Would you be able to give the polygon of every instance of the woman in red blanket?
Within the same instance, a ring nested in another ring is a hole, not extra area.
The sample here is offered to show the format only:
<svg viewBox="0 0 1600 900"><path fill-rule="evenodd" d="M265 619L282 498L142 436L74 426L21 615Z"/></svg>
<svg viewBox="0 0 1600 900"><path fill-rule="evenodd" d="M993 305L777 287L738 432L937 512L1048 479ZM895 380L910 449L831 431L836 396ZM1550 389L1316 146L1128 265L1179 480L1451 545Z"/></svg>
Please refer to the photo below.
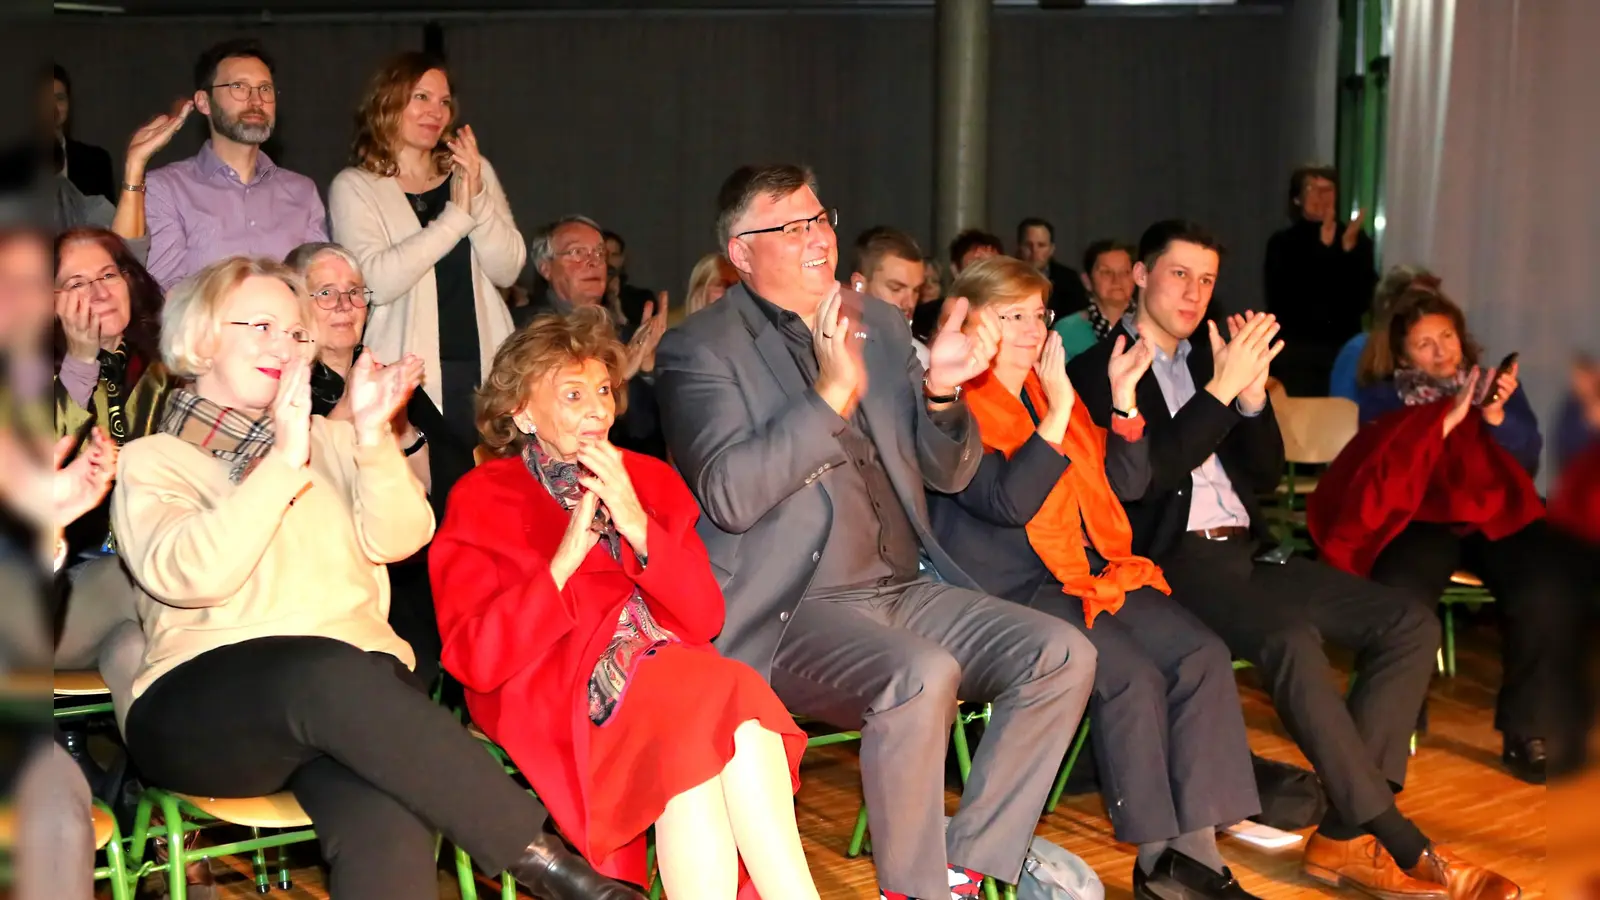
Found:
<svg viewBox="0 0 1600 900"><path fill-rule="evenodd" d="M457 483L430 555L445 668L464 685L473 720L517 762L565 834L600 871L643 884L646 872L645 831L655 825L662 879L671 896L733 900L742 858L754 887L767 900L817 900L795 823L792 798L805 736L761 677L746 665L720 657L709 644L725 620L722 595L695 527L699 509L681 478L663 462L614 448L605 438L619 409L623 352L601 310L581 310L569 316L541 316L504 342L479 393L477 420L483 443L495 455Z"/></svg>
<svg viewBox="0 0 1600 900"><path fill-rule="evenodd" d="M1410 290L1395 306L1388 322L1376 328L1359 372L1362 429L1333 464L1308 506L1309 526L1326 562L1409 592L1417 602L1433 607L1455 571L1465 568L1482 578L1504 616L1503 681L1495 720L1504 740L1503 760L1512 773L1529 782L1543 782L1547 770L1564 771L1580 764L1587 707L1581 687L1583 618L1582 589L1557 536L1549 529L1533 479L1542 443L1534 413L1518 383L1516 363L1504 372L1484 372L1460 308L1435 289Z"/></svg>

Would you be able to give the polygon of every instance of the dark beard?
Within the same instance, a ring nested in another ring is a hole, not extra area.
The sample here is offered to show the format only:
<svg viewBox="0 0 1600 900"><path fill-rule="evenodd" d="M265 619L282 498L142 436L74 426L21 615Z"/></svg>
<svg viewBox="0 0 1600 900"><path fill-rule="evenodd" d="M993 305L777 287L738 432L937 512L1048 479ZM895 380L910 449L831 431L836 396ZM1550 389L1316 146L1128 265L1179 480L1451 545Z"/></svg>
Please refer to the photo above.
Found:
<svg viewBox="0 0 1600 900"><path fill-rule="evenodd" d="M273 126L270 118L262 125L245 124L239 118L229 118L226 113L214 107L209 119L211 125L218 133L235 142L248 145L259 145L265 143L271 136Z"/></svg>

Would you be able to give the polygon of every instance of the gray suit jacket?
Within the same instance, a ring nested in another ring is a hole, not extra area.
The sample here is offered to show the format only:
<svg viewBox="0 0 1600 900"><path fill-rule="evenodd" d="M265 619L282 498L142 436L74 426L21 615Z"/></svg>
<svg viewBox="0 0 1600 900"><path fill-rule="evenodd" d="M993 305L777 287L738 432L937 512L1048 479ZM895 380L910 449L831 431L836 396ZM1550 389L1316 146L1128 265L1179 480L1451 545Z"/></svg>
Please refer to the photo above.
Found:
<svg viewBox="0 0 1600 900"><path fill-rule="evenodd" d="M657 354L657 391L669 452L702 508L699 529L727 602L726 623L715 645L726 655L745 662L766 676L787 623L809 584L832 525L833 507L820 476L848 459L836 436L844 421L808 386L780 334L742 285L736 285L719 301L693 315L663 336ZM917 533L927 562L947 582L967 587L976 586L940 546L930 527L924 489L953 493L965 488L983 456L978 434L963 403L951 434L932 422L922 395L923 370L913 353L908 326L897 308L846 289L843 303L852 323L862 320L870 336L863 348L869 386L861 407L888 476Z"/></svg>

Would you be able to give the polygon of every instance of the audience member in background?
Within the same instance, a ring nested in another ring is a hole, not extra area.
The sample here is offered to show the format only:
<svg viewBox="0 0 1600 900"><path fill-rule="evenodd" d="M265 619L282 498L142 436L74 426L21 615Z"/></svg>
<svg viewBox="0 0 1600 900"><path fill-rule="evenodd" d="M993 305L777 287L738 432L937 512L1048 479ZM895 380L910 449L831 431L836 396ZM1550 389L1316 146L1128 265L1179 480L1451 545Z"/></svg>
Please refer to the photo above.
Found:
<svg viewBox="0 0 1600 900"><path fill-rule="evenodd" d="M158 114L135 131L129 140L124 163L124 185L137 187L146 184L145 173L150 158L166 146L183 125L194 108L193 100L185 100L171 113ZM125 188L120 193L109 228L123 239L129 253L142 264L148 259L151 243L146 215L146 190Z"/></svg>
<svg viewBox="0 0 1600 900"><path fill-rule="evenodd" d="M1592 584L1600 572L1600 555L1594 551L1600 548L1600 365L1586 355L1574 362L1571 374L1571 390L1555 432L1554 460L1558 479L1550 496L1549 511L1552 523L1588 546L1585 565Z"/></svg>
<svg viewBox="0 0 1600 900"><path fill-rule="evenodd" d="M1505 371L1485 370L1460 308L1436 290L1417 286L1398 298L1382 332L1375 333L1363 358L1359 401L1363 431L1346 447L1313 496L1307 515L1324 561L1402 591L1420 611L1431 615L1453 572L1464 568L1484 580L1504 617L1503 681L1494 723L1503 735L1503 759L1509 771L1526 781L1543 784L1547 772L1570 772L1581 762L1587 708L1579 688L1583 673L1584 591L1544 519L1544 508L1534 481L1543 444L1535 414L1518 382L1516 362Z"/></svg>
<svg viewBox="0 0 1600 900"><path fill-rule="evenodd" d="M1379 282L1374 292L1371 310L1370 330L1355 335L1342 347L1334 361L1329 381L1328 395L1358 401L1360 388L1357 376L1371 333L1387 334L1389 313L1396 301L1409 291L1417 289L1439 291L1441 280L1427 269L1419 266L1399 265L1390 268Z"/></svg>
<svg viewBox="0 0 1600 900"><path fill-rule="evenodd" d="M923 262L924 266L924 278L918 299L920 304L935 302L943 299L943 273L941 264L934 257L926 257Z"/></svg>
<svg viewBox="0 0 1600 900"><path fill-rule="evenodd" d="M440 60L420 52L406 52L387 60L371 81L358 111L351 166L334 177L329 198L334 238L356 256L367 286L373 293L363 345L382 363L396 363L407 353L421 357L425 368L424 387L458 444L475 445L473 396L501 341L513 331L512 317L498 290L514 284L525 263L526 249L494 169L481 155L472 128L461 123L446 69Z"/></svg>
<svg viewBox="0 0 1600 900"><path fill-rule="evenodd" d="M235 257L212 264L168 299L161 342L163 360L174 374L194 381L171 396L158 433L130 443L122 451L112 508L122 558L145 592L139 606L149 645L125 728L129 752L150 784L210 796L239 798L290 790L313 821L331 869L329 891L346 900L430 900L437 895L433 850L435 828L490 871L508 870L537 894L566 898L637 898L637 894L600 878L544 830L546 813L414 679L412 651L385 622L390 595L383 565L407 558L431 538L433 519L421 486L408 469L390 425L420 375L414 366L377 367L367 354L350 369L348 422L310 414L311 301L293 272L277 262Z"/></svg>
<svg viewBox="0 0 1600 900"><path fill-rule="evenodd" d="M261 149L275 127L279 99L271 57L254 41L237 39L218 44L204 51L195 65L193 108L208 119L210 137L196 155L149 172L147 182L129 187L147 193L146 217L151 241L148 268L164 289L170 290L178 281L217 260L242 253L279 258L302 242L327 240L326 214L315 184L306 176L280 168Z"/></svg>
<svg viewBox="0 0 1600 900"><path fill-rule="evenodd" d="M700 258L692 270L686 295L685 315L692 314L721 299L729 288L739 283L739 273L722 253L708 253Z"/></svg>
<svg viewBox="0 0 1600 900"><path fill-rule="evenodd" d="M68 178L85 196L99 196L114 204L117 198L118 188L114 181L111 156L105 149L73 139L70 134L72 90L71 81L66 70L58 64L53 64L49 101L52 107L53 139L61 151L62 165L58 172Z"/></svg>
<svg viewBox="0 0 1600 900"><path fill-rule="evenodd" d="M627 267L627 246L623 236L607 229L603 234L606 251L606 264L608 275L608 286L615 279L614 301L619 309L623 324L630 332L643 321L647 306L658 300L656 292L631 284Z"/></svg>
<svg viewBox="0 0 1600 900"><path fill-rule="evenodd" d="M861 768L880 891L891 900L977 896L982 872L1015 883L1049 786L1087 701L1095 651L1077 632L1050 616L981 594L931 533L923 487L953 493L966 487L980 461L978 438L960 386L986 370L998 342L999 324L986 312L971 337L961 332L967 304L955 299L924 371L914 358L902 312L837 284L837 213L821 205L810 170L781 165L736 169L719 190L716 230L743 283L662 339L660 383L669 448L703 511L699 526L725 593L727 612L717 649L761 671L791 711L862 732ZM959 691L961 700L993 703L993 714L958 812L945 828L943 778L945 750ZM920 571L924 552L941 578Z"/></svg>
<svg viewBox="0 0 1600 900"><path fill-rule="evenodd" d="M1090 244L1083 256L1084 274L1082 281L1088 292L1088 304L1082 311L1062 318L1058 315L1054 330L1060 335L1064 352L1069 360L1109 336L1128 310L1133 298L1133 258L1136 248L1112 239L1103 239Z"/></svg>
<svg viewBox="0 0 1600 900"><path fill-rule="evenodd" d="M855 242L855 269L850 278L851 287L858 292L880 299L899 309L909 325L918 307L924 273L921 251L914 239L904 232L883 225L865 230ZM926 369L928 362L928 350L925 341L912 337L912 346L919 363Z"/></svg>
<svg viewBox="0 0 1600 900"><path fill-rule="evenodd" d="M1083 633L1098 651L1091 712L1102 795L1118 840L1139 846L1133 881L1135 898L1251 898L1232 877L1216 845L1215 830L1261 812L1229 648L1174 598L1158 566L1131 551L1132 530L1119 499L1138 500L1150 482L1149 450L1134 394L1153 357L1149 342L1119 336L1108 360L1113 407L1135 414L1113 418L1109 432L1095 425L1075 396L1060 339L1047 328L1049 280L1024 261L999 256L967 267L951 289L975 310L992 310L1002 325L1000 347L988 372L973 382L967 396L986 453L968 488L953 495L929 494L929 511L936 534L958 564L992 594L1058 617Z"/></svg>
<svg viewBox="0 0 1600 900"><path fill-rule="evenodd" d="M1288 193L1288 208L1291 225L1270 237L1265 253L1265 298L1267 309L1280 322L1287 349L1275 368L1289 395L1317 396L1325 389L1335 356L1344 342L1362 330L1362 318L1370 304L1377 279L1372 239L1361 229L1362 219L1359 209L1346 224L1338 220L1338 173L1332 166L1307 165L1292 173Z"/></svg>
<svg viewBox="0 0 1600 900"><path fill-rule="evenodd" d="M586 307L566 316L542 315L505 342L480 394L481 441L494 457L461 480L432 552L446 667L465 687L473 720L515 759L566 835L601 872L641 884L647 879L646 833L654 824L663 885L671 896L734 900L742 857L762 898L817 898L794 821L793 796L806 737L758 673L742 662L721 658L710 645L725 621L722 596L695 527L700 512L681 477L661 461L619 450L606 441L617 408L625 352L602 310Z"/></svg>
<svg viewBox="0 0 1600 900"><path fill-rule="evenodd" d="M371 295L353 255L336 243L305 244L291 252L285 262L303 282L310 297L317 338L317 355L310 374L312 414L348 421L351 402L346 387L353 368L364 352L361 342ZM459 441L425 391L413 391L390 425L411 470L426 490L436 521L443 521L446 498L456 481L474 466L474 444ZM387 621L412 648L417 661L415 671L421 681L430 685L438 673L441 648L428 574L427 547L407 559L387 566L392 594ZM420 370L421 359L409 354L396 364Z"/></svg>
<svg viewBox="0 0 1600 900"><path fill-rule="evenodd" d="M943 298L943 282L944 278L942 266L937 259L929 257L924 259L924 280L919 295L919 304L914 311L911 318L911 331L914 339L926 345L938 329Z"/></svg>
<svg viewBox="0 0 1600 900"><path fill-rule="evenodd" d="M964 268L982 259L1004 255L1004 247L999 237L975 228L969 228L958 233L948 247L952 278L957 277Z"/></svg>
<svg viewBox="0 0 1600 900"><path fill-rule="evenodd" d="M1220 242L1201 226L1171 219L1152 225L1141 238L1135 270L1136 308L1113 333L1152 343L1156 357L1133 398L1147 425L1152 480L1142 500L1124 503L1133 527L1133 550L1160 565L1177 598L1225 641L1234 656L1253 662L1286 728L1310 761L1327 791L1330 809L1305 848L1304 869L1311 878L1389 897L1511 900L1520 894L1515 885L1436 846L1396 808L1395 795L1405 780L1412 732L1426 694L1440 640L1438 618L1395 591L1320 563L1289 557L1262 543L1270 537L1256 496L1271 492L1283 474L1283 441L1265 388L1271 361L1282 349L1272 315L1231 316L1226 341L1217 323L1205 319L1220 266ZM1112 342L1102 342L1074 359L1068 368L1075 389L1098 425L1109 427L1113 416L1136 412L1116 406L1107 375ZM1353 650L1358 664L1348 700L1331 675L1324 641Z"/></svg>
<svg viewBox="0 0 1600 900"><path fill-rule="evenodd" d="M622 373L628 398L610 436L612 441L623 448L664 459L665 453L654 390L656 348L667 326L667 296L664 291L653 301L647 301L638 327L629 331L620 321L617 309L605 307L606 261L607 250L603 230L592 218L571 214L536 230L531 247L534 265L548 287L527 306L517 310L517 326L524 327L540 314L568 315L584 307L605 308L619 338L627 342Z"/></svg>
<svg viewBox="0 0 1600 900"><path fill-rule="evenodd" d="M1083 310L1090 302L1083 279L1077 271L1053 258L1056 251L1054 226L1045 219L1029 217L1020 221L1017 227L1017 246L1016 257L1031 265L1043 274L1052 284L1050 307L1058 320Z"/></svg>

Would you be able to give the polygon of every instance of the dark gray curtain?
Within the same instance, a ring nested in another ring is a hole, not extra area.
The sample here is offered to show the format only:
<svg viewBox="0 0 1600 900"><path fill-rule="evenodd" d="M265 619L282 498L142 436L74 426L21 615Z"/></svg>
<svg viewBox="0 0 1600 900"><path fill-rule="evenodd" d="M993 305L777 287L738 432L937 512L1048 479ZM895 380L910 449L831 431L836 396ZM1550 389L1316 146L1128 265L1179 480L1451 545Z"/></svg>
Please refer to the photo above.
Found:
<svg viewBox="0 0 1600 900"><path fill-rule="evenodd" d="M550 15L449 21L444 38L463 112L503 179L522 231L568 212L585 212L628 237L633 280L682 296L689 269L709 249L716 188L742 162L797 159L817 169L825 201L841 210L841 278L849 272L852 238L870 224L897 224L927 242L932 226L935 31L931 9L905 11ZM1182 214L1213 226L1231 248L1219 290L1231 307L1259 303L1261 247L1281 216L1284 18L1272 11L1227 15L1119 16L1000 9L994 21L990 222L981 223L1010 241L1018 218L1040 214L1056 223L1061 257L1073 264L1086 242L1110 234L1132 240L1154 219ZM345 162L352 110L377 61L390 52L421 46L420 26L373 21L350 24L285 23L254 30L278 57L283 97L275 159L325 184ZM240 31L223 23L107 22L65 23L58 31L62 62L73 70L77 91L76 132L119 153L132 128L189 90L193 56L209 42ZM191 124L164 158L193 152L202 129Z"/></svg>

